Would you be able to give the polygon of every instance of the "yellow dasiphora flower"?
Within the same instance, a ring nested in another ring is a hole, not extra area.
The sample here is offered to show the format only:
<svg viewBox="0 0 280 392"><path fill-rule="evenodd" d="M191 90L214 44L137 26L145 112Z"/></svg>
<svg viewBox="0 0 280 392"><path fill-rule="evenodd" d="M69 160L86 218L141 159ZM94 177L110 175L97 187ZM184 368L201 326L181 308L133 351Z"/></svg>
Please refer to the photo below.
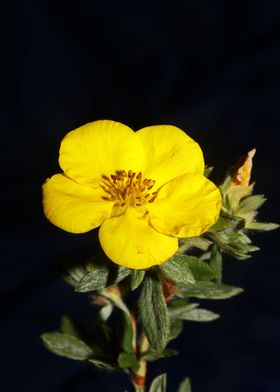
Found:
<svg viewBox="0 0 280 392"><path fill-rule="evenodd" d="M134 269L143 269L166 262L178 250L178 238L197 236L203 233L217 221L221 205L220 192L213 183L203 176L204 168L203 156L199 145L177 127L166 125L146 127L136 132L121 123L106 120L89 123L67 134L61 144L59 162L63 173L55 175L46 181L43 187L43 204L46 217L55 225L69 232L76 233L83 233L100 226L99 233L100 243L106 255L115 263Z"/></svg>

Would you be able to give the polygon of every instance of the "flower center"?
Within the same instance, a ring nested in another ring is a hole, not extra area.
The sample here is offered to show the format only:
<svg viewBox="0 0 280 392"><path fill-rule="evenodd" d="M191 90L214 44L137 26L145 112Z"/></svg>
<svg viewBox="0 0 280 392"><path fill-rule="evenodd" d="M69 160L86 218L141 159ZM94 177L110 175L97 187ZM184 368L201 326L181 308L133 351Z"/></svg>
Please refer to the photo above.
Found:
<svg viewBox="0 0 280 392"><path fill-rule="evenodd" d="M102 189L106 192L108 196L101 197L104 200L115 201L122 206L126 205L133 206L141 206L142 204L151 203L154 201L157 196L157 192L150 192L154 185L155 185L155 181L147 178L143 179L141 171L137 174L130 170L127 172L124 170L118 170L114 173L116 174L112 174L108 177L102 174L102 181L101 185Z"/></svg>

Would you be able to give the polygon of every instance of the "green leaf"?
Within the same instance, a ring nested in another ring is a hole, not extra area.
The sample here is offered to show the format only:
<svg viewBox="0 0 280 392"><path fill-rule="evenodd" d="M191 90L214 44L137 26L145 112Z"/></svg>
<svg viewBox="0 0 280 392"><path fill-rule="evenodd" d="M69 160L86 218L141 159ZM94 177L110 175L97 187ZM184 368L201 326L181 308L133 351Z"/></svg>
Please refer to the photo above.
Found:
<svg viewBox="0 0 280 392"><path fill-rule="evenodd" d="M77 287L81 279L85 276L86 272L85 268L83 266L75 264L72 264L66 260L64 261L63 261L59 267L59 270L60 274L65 281L71 286L75 288L76 287Z"/></svg>
<svg viewBox="0 0 280 392"><path fill-rule="evenodd" d="M207 240L203 238L198 236L199 237L190 237L181 239L180 242L181 245L179 249L179 252L182 253L182 250L185 251L191 248L197 248L201 250L206 251L211 243Z"/></svg>
<svg viewBox="0 0 280 392"><path fill-rule="evenodd" d="M197 282L194 286L192 285L180 284L178 288L178 293L186 297L206 298L209 299L225 299L239 294L244 290L241 288L223 284L218 284L211 282Z"/></svg>
<svg viewBox="0 0 280 392"><path fill-rule="evenodd" d="M226 210L222 207L220 214L221 217L227 221L227 225L224 226L223 229L224 230L228 228L229 229L235 229L239 230L245 227L245 222L244 217L242 217L234 215L227 210ZM220 230L209 230L210 232L213 231L222 231Z"/></svg>
<svg viewBox="0 0 280 392"><path fill-rule="evenodd" d="M91 358L87 360L89 361L88 362L98 367L98 368L105 369L114 369L118 367L118 365L117 363L109 362L103 359L97 358Z"/></svg>
<svg viewBox="0 0 280 392"><path fill-rule="evenodd" d="M217 245L215 243L211 251L210 264L211 267L215 274L215 279L217 283L221 283L222 277L222 256L220 251Z"/></svg>
<svg viewBox="0 0 280 392"><path fill-rule="evenodd" d="M143 270L131 270L131 290L135 290L142 282L144 278L145 274L145 271Z"/></svg>
<svg viewBox="0 0 280 392"><path fill-rule="evenodd" d="M102 306L102 307L99 312L100 318L104 321L106 322L108 320L112 313L113 309L113 305L110 303L106 304L108 305Z"/></svg>
<svg viewBox="0 0 280 392"><path fill-rule="evenodd" d="M77 337L78 339L80 336L80 334L77 325L77 323L72 320L69 316L65 315L63 315L60 322L60 329L62 333Z"/></svg>
<svg viewBox="0 0 280 392"><path fill-rule="evenodd" d="M220 316L213 312L203 309L195 309L200 305L197 303L189 303L184 299L180 298L176 298L176 299L172 301L168 304L168 308L170 319L175 318L183 320L198 321L210 321L215 319Z"/></svg>
<svg viewBox="0 0 280 392"><path fill-rule="evenodd" d="M280 225L279 224L271 223L259 222L254 221L247 223L246 226L245 225L246 229L252 230L263 231L267 231L274 230L280 227Z"/></svg>
<svg viewBox="0 0 280 392"><path fill-rule="evenodd" d="M190 380L191 379L187 378L183 380L180 384L177 392L191 392L191 387Z"/></svg>
<svg viewBox="0 0 280 392"><path fill-rule="evenodd" d="M216 223L208 229L208 231L213 232L220 231L224 229L229 226L229 224L228 220L224 217L220 215Z"/></svg>
<svg viewBox="0 0 280 392"><path fill-rule="evenodd" d="M205 166L204 173L204 175L207 179L213 170L215 168L213 167L215 166Z"/></svg>
<svg viewBox="0 0 280 392"><path fill-rule="evenodd" d="M116 267L108 269L101 269L97 268L86 274L75 288L75 291L81 293L93 291L103 289L101 288L107 287L113 284L117 284L125 278L130 274L130 270L126 268L122 267Z"/></svg>
<svg viewBox="0 0 280 392"><path fill-rule="evenodd" d="M141 355L141 359L151 362L155 361L161 358L165 358L174 356L178 355L178 352L176 350L170 349L166 349L161 352L153 351L147 352L149 353L144 353L142 357Z"/></svg>
<svg viewBox="0 0 280 392"><path fill-rule="evenodd" d="M168 342L175 339L179 336L183 329L183 325L184 325L182 320L175 318L171 318L170 323L170 333L168 338Z"/></svg>
<svg viewBox="0 0 280 392"><path fill-rule="evenodd" d="M85 360L89 358L92 354L92 349L83 342L75 337L68 334L57 332L51 332L49 333L44 333L41 337L45 346L52 352L60 356L78 360Z"/></svg>
<svg viewBox="0 0 280 392"><path fill-rule="evenodd" d="M225 194L229 187L231 183L232 177L230 173L228 172L226 175L224 180L222 184L219 188L223 196Z"/></svg>
<svg viewBox="0 0 280 392"><path fill-rule="evenodd" d="M191 270L188 265L186 261L186 256L182 255L175 255L177 256L173 256L170 260L163 264L159 267L165 275L175 282L177 283L182 282L186 282L194 284L195 280Z"/></svg>
<svg viewBox="0 0 280 392"><path fill-rule="evenodd" d="M123 352L121 352L118 357L118 363L120 367L121 368L125 369L138 368L139 366L139 362L137 358L134 353L130 353L130 354Z"/></svg>
<svg viewBox="0 0 280 392"><path fill-rule="evenodd" d="M219 315L211 311L204 309L193 309L189 311L181 314L179 317L184 320L194 321L201 322L207 322L215 320L220 317Z"/></svg>
<svg viewBox="0 0 280 392"><path fill-rule="evenodd" d="M163 374L155 378L152 382L150 387L149 392L166 392L166 381L167 377L166 374Z"/></svg>
<svg viewBox="0 0 280 392"><path fill-rule="evenodd" d="M226 192L226 194L224 194L223 201L223 208L227 209L229 213L233 214L237 209L242 199L244 199L248 197L252 194L254 184L252 184L248 186L236 187L230 187Z"/></svg>
<svg viewBox="0 0 280 392"><path fill-rule="evenodd" d="M122 329L122 333L121 346L123 350L127 353L132 353L133 351L133 344L134 332L132 326L130 317L124 312L122 312L123 322Z"/></svg>
<svg viewBox="0 0 280 392"><path fill-rule="evenodd" d="M140 317L142 322L145 333L150 344L157 351L161 351L165 348L169 335L170 325L167 308L161 285L156 275L146 274L142 290L140 295L139 302Z"/></svg>
<svg viewBox="0 0 280 392"><path fill-rule="evenodd" d="M244 232L240 231L232 231L230 230L217 234L218 237L222 242L225 246L224 249L227 251L231 252L236 256L242 258L248 258L248 257L247 253L259 250L259 248L252 245L251 246L251 241L250 239Z"/></svg>
<svg viewBox="0 0 280 392"><path fill-rule="evenodd" d="M108 271L105 269L96 269L90 272L89 272L84 276L76 287L75 290L77 292L87 292L97 290L99 290L103 288L107 285L108 279Z"/></svg>
<svg viewBox="0 0 280 392"><path fill-rule="evenodd" d="M187 264L191 271L195 279L196 280L200 281L209 280L213 279L215 277L215 273L211 266L205 262L193 256L186 256L188 255L184 256Z"/></svg>
<svg viewBox="0 0 280 392"><path fill-rule="evenodd" d="M180 298L176 298L176 299L169 302L168 306L168 310L170 318L181 318L181 315L199 306L199 304L197 303L189 303L184 299Z"/></svg>
<svg viewBox="0 0 280 392"><path fill-rule="evenodd" d="M226 252L238 259L243 260L250 258L252 256L248 253L251 252L256 251L260 248L251 245L251 240L246 236L244 232L240 231L227 230L215 233L207 233L219 247Z"/></svg>
<svg viewBox="0 0 280 392"><path fill-rule="evenodd" d="M254 196L249 196L243 199L242 200L239 205L235 212L235 214L240 215L245 214L249 212L256 211L260 206L264 204L264 203L267 199L263 196L265 195L252 195Z"/></svg>

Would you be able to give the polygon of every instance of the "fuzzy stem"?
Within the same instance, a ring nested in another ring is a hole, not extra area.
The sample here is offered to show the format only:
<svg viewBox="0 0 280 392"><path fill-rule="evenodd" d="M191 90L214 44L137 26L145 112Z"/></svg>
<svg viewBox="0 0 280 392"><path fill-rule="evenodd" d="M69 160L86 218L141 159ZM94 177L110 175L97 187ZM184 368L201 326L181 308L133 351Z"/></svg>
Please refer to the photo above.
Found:
<svg viewBox="0 0 280 392"><path fill-rule="evenodd" d="M135 371L131 371L130 375L131 377L131 381L134 387L135 391L136 392L144 392L145 390L145 386L147 370L147 361L145 360L140 360L140 364L139 368ZM145 335L143 334L140 339L139 341L138 350L138 355L140 355L143 353L147 352L149 348L149 344L147 339Z"/></svg>

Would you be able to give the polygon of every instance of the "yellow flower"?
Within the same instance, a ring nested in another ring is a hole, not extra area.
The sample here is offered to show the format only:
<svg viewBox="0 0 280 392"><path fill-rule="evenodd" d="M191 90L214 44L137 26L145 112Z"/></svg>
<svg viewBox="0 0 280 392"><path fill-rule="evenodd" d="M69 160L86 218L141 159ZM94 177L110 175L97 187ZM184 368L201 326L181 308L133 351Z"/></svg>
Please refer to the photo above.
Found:
<svg viewBox="0 0 280 392"><path fill-rule="evenodd" d="M100 226L99 237L102 248L108 257L115 263L134 269L143 269L166 262L178 250L178 238L197 236L204 232L217 221L221 204L221 195L215 185L203 176L204 162L200 147L180 129L171 125L150 126L135 132L123 124L107 120L103 120L89 123L67 134L61 144L59 162L63 173L55 175L46 181L43 187L43 204L46 217L58 227L72 233L83 233Z"/></svg>

